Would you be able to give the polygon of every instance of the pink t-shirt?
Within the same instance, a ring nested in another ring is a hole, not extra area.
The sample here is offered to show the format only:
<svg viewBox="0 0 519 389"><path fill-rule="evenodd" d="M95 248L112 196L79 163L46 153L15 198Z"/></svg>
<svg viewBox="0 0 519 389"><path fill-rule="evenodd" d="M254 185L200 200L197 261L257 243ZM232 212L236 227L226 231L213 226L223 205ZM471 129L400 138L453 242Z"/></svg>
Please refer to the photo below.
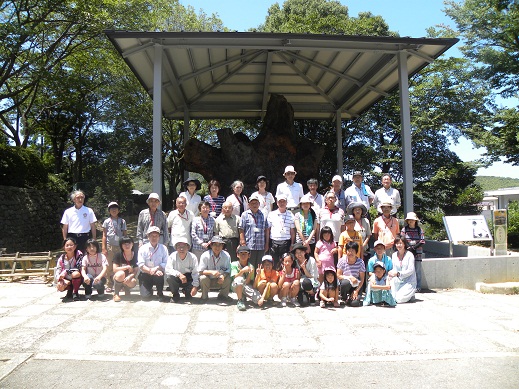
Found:
<svg viewBox="0 0 519 389"><path fill-rule="evenodd" d="M325 267L334 267L334 257L331 251L337 247L336 242L329 243L323 240L319 240L316 245L316 249L318 253L321 263L321 267L319 270L319 274L323 274Z"/></svg>

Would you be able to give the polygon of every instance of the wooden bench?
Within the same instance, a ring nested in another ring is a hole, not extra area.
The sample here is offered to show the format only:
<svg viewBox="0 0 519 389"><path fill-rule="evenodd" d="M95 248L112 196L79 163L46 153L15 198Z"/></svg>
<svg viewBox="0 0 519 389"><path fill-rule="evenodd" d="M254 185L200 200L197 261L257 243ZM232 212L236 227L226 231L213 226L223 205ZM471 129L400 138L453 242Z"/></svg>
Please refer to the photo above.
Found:
<svg viewBox="0 0 519 389"><path fill-rule="evenodd" d="M15 254L2 254L0 257L0 278L11 278L12 281L15 278L26 278L32 276L43 276L47 282L47 280L53 277L54 268L56 265L55 260L51 255L51 251L46 252L42 252L22 253L18 252Z"/></svg>

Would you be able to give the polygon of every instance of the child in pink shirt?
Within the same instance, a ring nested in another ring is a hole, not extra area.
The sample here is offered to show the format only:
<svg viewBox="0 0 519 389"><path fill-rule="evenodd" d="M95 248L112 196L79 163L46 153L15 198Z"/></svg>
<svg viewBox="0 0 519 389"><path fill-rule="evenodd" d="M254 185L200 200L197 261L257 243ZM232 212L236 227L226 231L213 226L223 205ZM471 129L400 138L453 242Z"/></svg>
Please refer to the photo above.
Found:
<svg viewBox="0 0 519 389"><path fill-rule="evenodd" d="M314 257L316 261L319 273L319 282L322 283L324 279L324 269L330 267L334 267L334 254L338 253L337 245L334 240L333 232L330 227L326 226L321 229L320 235L320 239L317 243L314 253Z"/></svg>

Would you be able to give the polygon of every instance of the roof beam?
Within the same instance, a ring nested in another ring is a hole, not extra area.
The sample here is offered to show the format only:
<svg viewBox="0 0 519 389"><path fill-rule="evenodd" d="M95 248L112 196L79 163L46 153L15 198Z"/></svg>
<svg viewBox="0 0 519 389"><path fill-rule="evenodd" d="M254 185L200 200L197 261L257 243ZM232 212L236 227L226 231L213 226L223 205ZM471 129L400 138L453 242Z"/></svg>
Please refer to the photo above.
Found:
<svg viewBox="0 0 519 389"><path fill-rule="evenodd" d="M332 98L325 93L319 86L315 84L313 80L311 79L298 68L287 58L286 58L284 54L278 51L277 55L291 68L301 77L317 92L324 98L328 101L335 106L335 103Z"/></svg>
<svg viewBox="0 0 519 389"><path fill-rule="evenodd" d="M223 61L215 63L215 64L195 71L191 73L179 77L179 83L181 84L190 79L206 72L210 71L215 70L223 66L225 66L234 62L242 60L250 56L255 55L261 54L266 52L266 50L261 50L259 51L249 51L244 54L235 56Z"/></svg>

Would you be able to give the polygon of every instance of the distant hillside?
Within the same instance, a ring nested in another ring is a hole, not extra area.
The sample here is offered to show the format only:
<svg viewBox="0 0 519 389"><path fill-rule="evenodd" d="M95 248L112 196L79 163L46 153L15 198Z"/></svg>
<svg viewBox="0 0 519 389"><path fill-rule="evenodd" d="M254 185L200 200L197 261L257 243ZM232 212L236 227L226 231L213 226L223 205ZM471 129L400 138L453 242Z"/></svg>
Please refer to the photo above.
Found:
<svg viewBox="0 0 519 389"><path fill-rule="evenodd" d="M485 176L476 176L476 182L481 186L484 191L492 190L496 190L502 188L519 187L519 179L503 177Z"/></svg>

